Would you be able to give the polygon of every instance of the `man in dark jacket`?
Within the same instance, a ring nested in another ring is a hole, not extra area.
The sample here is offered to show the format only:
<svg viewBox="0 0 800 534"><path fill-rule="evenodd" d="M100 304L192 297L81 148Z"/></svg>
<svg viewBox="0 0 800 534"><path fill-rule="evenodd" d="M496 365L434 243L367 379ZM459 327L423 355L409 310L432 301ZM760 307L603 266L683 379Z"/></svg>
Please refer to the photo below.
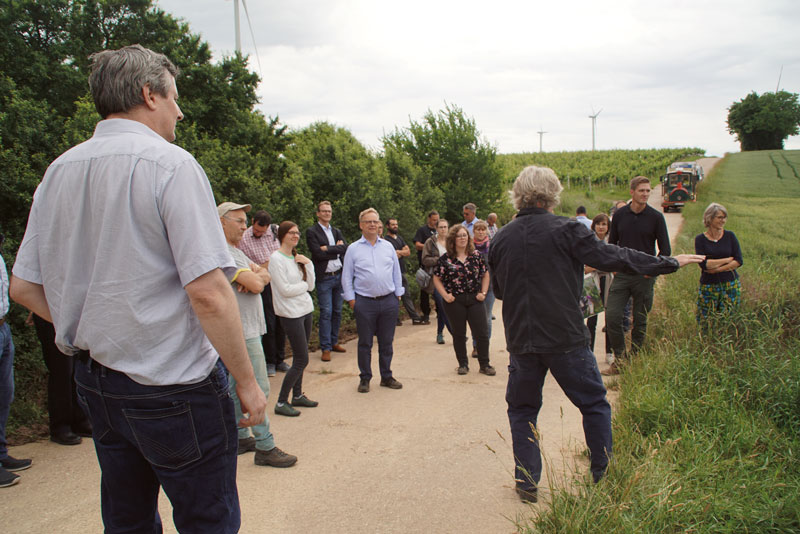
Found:
<svg viewBox="0 0 800 534"><path fill-rule="evenodd" d="M322 201L318 204L317 213L318 223L308 228L306 232L307 241L315 271L317 297L320 310L319 321L319 341L322 352L321 361L331 361L331 351L338 352L346 351L338 342L339 329L341 320L342 294L341 280L342 260L347 248L347 244L341 231L330 224L332 217L332 207L330 201Z"/></svg>
<svg viewBox="0 0 800 534"><path fill-rule="evenodd" d="M591 469L594 481L598 481L605 472L612 449L611 411L595 358L589 346L589 333L584 325L579 303L583 285L583 266L588 265L604 271L617 271L651 275L671 273L683 265L703 261L701 256L656 257L633 250L608 245L596 239L593 232L579 222L552 214L563 188L552 169L531 166L524 169L517 178L512 189L515 207L520 210L517 217L497 233L490 248L489 258L496 298L501 300L507 345L510 354L509 377L506 396L516 467L516 489L522 500L535 502L541 473L541 461L537 437L532 431L542 404L542 388L547 372L551 371L568 398L582 412L585 437L591 456Z"/></svg>

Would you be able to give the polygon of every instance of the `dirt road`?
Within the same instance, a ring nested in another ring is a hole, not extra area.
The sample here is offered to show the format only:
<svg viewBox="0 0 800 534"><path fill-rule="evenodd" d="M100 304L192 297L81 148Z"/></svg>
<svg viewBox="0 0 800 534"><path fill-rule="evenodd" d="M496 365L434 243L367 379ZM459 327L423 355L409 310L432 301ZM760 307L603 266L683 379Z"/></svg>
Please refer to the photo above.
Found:
<svg viewBox="0 0 800 534"><path fill-rule="evenodd" d="M242 533L456 532L496 533L515 532L514 520L532 512L513 492L513 464L504 397L508 359L503 343L501 303L497 301L490 357L499 374L493 378L478 374L476 363L466 377L455 374L457 365L450 340L444 345L435 344L435 325L397 328L393 372L405 387L398 391L379 387L375 379L370 394L357 394L358 375L355 340L347 344L348 353L335 355L332 363L320 362L319 352L312 353L305 381L306 393L321 404L318 408L307 409L297 418L269 415L278 446L300 458L295 468L281 469L254 466L252 453L239 457L238 483L242 510ZM1 490L3 533L57 532L65 534L103 531L100 513L100 474L91 439L78 446L64 447L45 441L12 448L12 456L33 458L33 467L21 473L21 484ZM539 427L547 463L542 484L543 496L554 481L563 487L576 466L583 473L587 467L580 414L548 376ZM168 501L162 495L160 508L165 532L174 532ZM670 235L676 235L680 224L680 214L667 214ZM270 410L283 376L280 372L271 381Z"/></svg>

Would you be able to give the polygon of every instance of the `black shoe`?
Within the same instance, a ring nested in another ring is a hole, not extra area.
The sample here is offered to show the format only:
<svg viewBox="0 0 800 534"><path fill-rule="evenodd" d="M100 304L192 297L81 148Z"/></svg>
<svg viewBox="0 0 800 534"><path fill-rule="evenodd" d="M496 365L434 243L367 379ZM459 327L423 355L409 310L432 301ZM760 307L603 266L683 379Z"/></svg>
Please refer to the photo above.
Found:
<svg viewBox="0 0 800 534"><path fill-rule="evenodd" d="M392 377L387 378L381 378L380 386L389 388L394 389L402 389L402 384L398 381Z"/></svg>
<svg viewBox="0 0 800 534"><path fill-rule="evenodd" d="M491 365L487 365L480 368L479 372L486 375L491 376L495 376L496 374L496 370Z"/></svg>
<svg viewBox="0 0 800 534"><path fill-rule="evenodd" d="M528 490L518 487L516 487L516 491L521 500L526 503L536 503L538 499L538 494L537 488L528 489Z"/></svg>
<svg viewBox="0 0 800 534"><path fill-rule="evenodd" d="M290 366L284 361L282 361L276 365L276 370L279 372L287 372L290 368Z"/></svg>
<svg viewBox="0 0 800 534"><path fill-rule="evenodd" d="M476 348L473 348L471 355L472 358L478 358L478 352Z"/></svg>
<svg viewBox="0 0 800 534"><path fill-rule="evenodd" d="M246 453L251 452L256 450L256 442L253 436L238 440L238 446L237 455L241 455Z"/></svg>
<svg viewBox="0 0 800 534"><path fill-rule="evenodd" d="M32 460L28 459L16 459L8 455L5 459L0 460L0 467L12 472L24 470L29 468L32 464Z"/></svg>
<svg viewBox="0 0 800 534"><path fill-rule="evenodd" d="M8 487L13 485L19 482L20 478L19 476L10 472L4 468L0 467L0 488L4 487Z"/></svg>
<svg viewBox="0 0 800 534"><path fill-rule="evenodd" d="M92 428L90 423L87 422L82 424L76 425L72 427L72 431L79 436L84 437L92 437Z"/></svg>
<svg viewBox="0 0 800 534"><path fill-rule="evenodd" d="M464 375L468 374L469 370L470 369L466 366L459 366L457 370L457 373L460 375Z"/></svg>
<svg viewBox="0 0 800 534"><path fill-rule="evenodd" d="M419 319L412 319L412 325L427 325L431 323L421 318L417 318Z"/></svg>
<svg viewBox="0 0 800 534"><path fill-rule="evenodd" d="M57 432L50 435L50 441L54 442L61 445L77 445L82 442L82 438L77 434L73 432L68 430L68 431Z"/></svg>
<svg viewBox="0 0 800 534"><path fill-rule="evenodd" d="M398 318L396 324L396 326L402 326L402 320Z"/></svg>
<svg viewBox="0 0 800 534"><path fill-rule="evenodd" d="M369 379L362 378L360 381L357 391L360 393L366 393L370 391Z"/></svg>

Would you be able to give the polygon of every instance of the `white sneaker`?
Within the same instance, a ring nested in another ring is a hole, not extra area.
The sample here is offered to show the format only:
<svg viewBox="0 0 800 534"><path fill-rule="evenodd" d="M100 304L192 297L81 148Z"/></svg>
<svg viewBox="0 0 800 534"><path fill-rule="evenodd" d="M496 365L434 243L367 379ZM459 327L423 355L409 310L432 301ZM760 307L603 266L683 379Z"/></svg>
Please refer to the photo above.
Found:
<svg viewBox="0 0 800 534"><path fill-rule="evenodd" d="M611 365L615 360L613 353L607 353L605 358L608 365Z"/></svg>

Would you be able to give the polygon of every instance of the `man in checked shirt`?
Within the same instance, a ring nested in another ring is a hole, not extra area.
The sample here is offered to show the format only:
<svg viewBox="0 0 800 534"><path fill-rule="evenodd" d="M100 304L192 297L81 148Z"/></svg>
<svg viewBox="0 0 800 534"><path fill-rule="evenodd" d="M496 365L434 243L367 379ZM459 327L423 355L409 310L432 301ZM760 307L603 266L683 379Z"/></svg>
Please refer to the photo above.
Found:
<svg viewBox="0 0 800 534"><path fill-rule="evenodd" d="M267 211L261 210L253 215L253 224L245 232L237 247L252 261L265 269L268 267L270 255L279 248L280 244L276 236L277 228L273 229L271 217ZM271 288L267 284L261 294L267 331L262 337L262 345L266 358L268 376L275 376L276 371L286 372L289 368L285 360L285 334L274 312Z"/></svg>

